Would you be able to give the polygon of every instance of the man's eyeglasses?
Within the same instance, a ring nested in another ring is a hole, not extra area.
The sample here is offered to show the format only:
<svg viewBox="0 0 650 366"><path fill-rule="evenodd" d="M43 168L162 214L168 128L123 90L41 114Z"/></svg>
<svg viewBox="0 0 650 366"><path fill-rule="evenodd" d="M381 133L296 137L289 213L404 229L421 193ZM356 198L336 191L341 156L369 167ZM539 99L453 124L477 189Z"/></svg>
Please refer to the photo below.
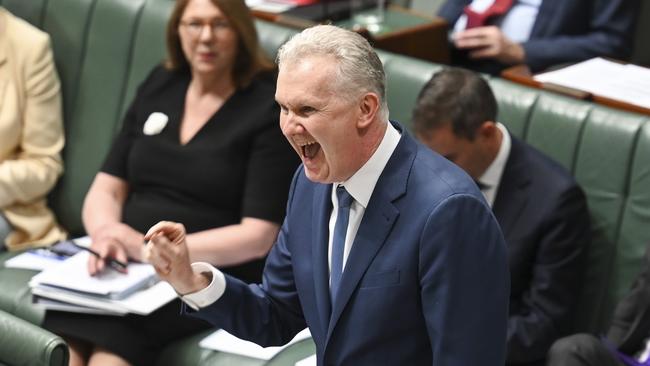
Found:
<svg viewBox="0 0 650 366"><path fill-rule="evenodd" d="M198 20L180 21L180 25L185 29L190 36L195 37L199 37L206 26L208 26L213 34L217 34L231 28L230 24L227 20L223 19L219 19L211 22L205 22Z"/></svg>

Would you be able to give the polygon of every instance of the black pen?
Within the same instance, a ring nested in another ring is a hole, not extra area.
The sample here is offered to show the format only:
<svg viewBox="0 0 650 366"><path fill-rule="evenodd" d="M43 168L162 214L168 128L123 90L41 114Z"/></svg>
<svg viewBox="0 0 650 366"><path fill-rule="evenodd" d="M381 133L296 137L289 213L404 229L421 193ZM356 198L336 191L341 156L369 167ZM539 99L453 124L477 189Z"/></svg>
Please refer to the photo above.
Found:
<svg viewBox="0 0 650 366"><path fill-rule="evenodd" d="M73 245L78 248L87 251L94 256L99 259L101 259L108 263L110 267L119 272L124 273L127 267L127 264L112 257L104 258L96 251L88 247L79 245L73 242Z"/></svg>

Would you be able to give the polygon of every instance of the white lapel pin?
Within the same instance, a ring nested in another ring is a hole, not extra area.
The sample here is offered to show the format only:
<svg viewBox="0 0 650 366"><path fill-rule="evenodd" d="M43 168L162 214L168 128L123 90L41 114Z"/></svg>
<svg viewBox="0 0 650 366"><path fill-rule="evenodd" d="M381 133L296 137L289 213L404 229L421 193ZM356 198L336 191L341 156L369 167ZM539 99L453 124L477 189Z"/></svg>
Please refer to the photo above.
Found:
<svg viewBox="0 0 650 366"><path fill-rule="evenodd" d="M155 135L160 133L165 127L168 121L168 117L166 114L159 112L154 112L149 115L146 121L143 128L143 133L146 135Z"/></svg>

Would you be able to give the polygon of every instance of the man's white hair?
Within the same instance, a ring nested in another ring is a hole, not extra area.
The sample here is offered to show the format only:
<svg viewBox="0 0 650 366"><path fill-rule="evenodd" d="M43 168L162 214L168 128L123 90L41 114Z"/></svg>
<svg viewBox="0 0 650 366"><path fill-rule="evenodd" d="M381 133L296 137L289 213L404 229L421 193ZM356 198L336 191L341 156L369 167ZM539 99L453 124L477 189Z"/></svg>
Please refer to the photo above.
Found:
<svg viewBox="0 0 650 366"><path fill-rule="evenodd" d="M378 95L380 104L379 115L382 120L386 121L388 117L388 109L386 99L386 80L382 64L378 56L366 39L354 32L330 25L319 25L306 29L295 35L278 50L277 61L280 70L285 65L297 62L310 56L329 56L338 61L338 70L335 81L337 90L346 97L352 96L356 97L365 92L372 92Z"/></svg>

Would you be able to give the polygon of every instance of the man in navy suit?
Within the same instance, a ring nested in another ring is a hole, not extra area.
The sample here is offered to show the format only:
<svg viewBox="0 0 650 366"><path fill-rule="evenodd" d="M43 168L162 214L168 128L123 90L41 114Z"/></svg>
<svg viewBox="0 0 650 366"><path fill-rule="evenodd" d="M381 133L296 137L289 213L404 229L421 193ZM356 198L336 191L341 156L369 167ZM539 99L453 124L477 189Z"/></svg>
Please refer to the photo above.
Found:
<svg viewBox="0 0 650 366"><path fill-rule="evenodd" d="M590 222L584 194L568 172L537 150L512 136L502 124L496 122L497 106L495 98L487 82L473 71L457 68L450 68L436 73L421 91L413 115L416 134L424 143L461 167L476 181L491 206L504 235L508 249L511 278L510 313L508 324L507 363L514 365L529 365L542 364L547 351L555 339L572 331L570 327L573 307L577 299L584 269L584 254L590 241Z"/></svg>
<svg viewBox="0 0 650 366"><path fill-rule="evenodd" d="M293 37L278 53L279 73L275 97L281 108L281 129L304 163L296 173L290 190L285 221L267 260L262 284L250 286L203 263L189 264L182 225L162 222L147 233L147 256L162 278L171 283L197 316L238 336L264 346L284 344L305 327L309 327L316 344L318 365L389 365L502 366L504 362L509 283L505 244L491 210L471 179L460 169L418 143L397 122L389 122L385 93L385 77L381 61L367 41L357 34L332 26L315 26Z"/></svg>
<svg viewBox="0 0 650 366"><path fill-rule="evenodd" d="M551 66L566 63L573 63L600 56L626 60L631 54L636 20L639 7L639 0L447 0L439 10L439 15L448 21L453 30L451 38L454 48L452 54L454 63L480 72L497 73L507 66L524 63L528 65L533 72L538 72ZM500 10L489 10L494 3L501 3Z"/></svg>

